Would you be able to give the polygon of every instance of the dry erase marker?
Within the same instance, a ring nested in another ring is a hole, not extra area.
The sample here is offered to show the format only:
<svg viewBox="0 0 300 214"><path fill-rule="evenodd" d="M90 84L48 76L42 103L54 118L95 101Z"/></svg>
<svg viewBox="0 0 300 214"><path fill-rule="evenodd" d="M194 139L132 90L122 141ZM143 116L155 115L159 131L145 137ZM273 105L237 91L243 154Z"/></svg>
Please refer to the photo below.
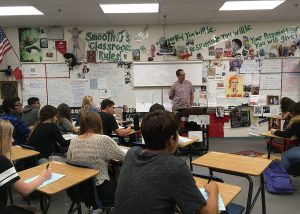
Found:
<svg viewBox="0 0 300 214"><path fill-rule="evenodd" d="M49 167L49 162L46 167L46 171Z"/></svg>

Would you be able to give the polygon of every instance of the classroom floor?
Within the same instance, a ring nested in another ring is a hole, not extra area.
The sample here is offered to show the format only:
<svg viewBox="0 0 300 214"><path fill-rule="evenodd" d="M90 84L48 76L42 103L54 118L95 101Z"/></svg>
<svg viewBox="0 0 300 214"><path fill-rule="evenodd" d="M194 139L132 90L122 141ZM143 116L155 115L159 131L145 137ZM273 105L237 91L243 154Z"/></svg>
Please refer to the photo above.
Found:
<svg viewBox="0 0 300 214"><path fill-rule="evenodd" d="M266 191L266 207L267 213L277 214L286 213L299 213L300 183L300 177L291 177L293 182L294 189L294 193L291 195L276 195L270 194ZM263 138L257 137L251 137L247 138L236 138L214 139L210 139L210 151L228 152L229 153L242 151L246 150L250 150L259 152L263 153L267 153L265 143L263 142ZM247 195L248 187L248 183L246 179L234 176L218 173L214 174L222 178L227 183L233 184L243 187L241 192L234 201L236 203L245 206ZM67 213L70 206L70 201L68 197L64 191L51 200L51 204L48 213L51 214L63 213ZM261 198L259 197L253 209L252 214L261 214ZM194 171L198 173L204 174L208 174L208 170L205 168L194 166ZM254 185L254 191L256 191L259 184L259 178L253 177ZM21 198L14 193L14 200L16 204L20 203ZM38 198L33 201L33 205L38 206L39 200ZM83 213L86 213L87 209L86 210L82 204ZM196 156L193 158L197 158Z"/></svg>

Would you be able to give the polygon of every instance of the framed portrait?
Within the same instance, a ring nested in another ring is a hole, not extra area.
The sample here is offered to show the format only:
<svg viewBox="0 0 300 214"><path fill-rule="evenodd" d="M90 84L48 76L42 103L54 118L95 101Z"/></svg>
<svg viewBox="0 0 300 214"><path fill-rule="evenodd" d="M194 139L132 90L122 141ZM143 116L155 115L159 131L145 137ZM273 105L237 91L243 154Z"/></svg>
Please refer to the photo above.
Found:
<svg viewBox="0 0 300 214"><path fill-rule="evenodd" d="M40 48L48 48L48 39L46 38L40 38Z"/></svg>
<svg viewBox="0 0 300 214"><path fill-rule="evenodd" d="M45 49L47 50L42 50L42 55L43 61L56 61L57 59L57 51L54 49Z"/></svg>
<svg viewBox="0 0 300 214"><path fill-rule="evenodd" d="M275 95L277 96L272 95L268 95L267 98L267 105L279 105L280 104L279 101L279 96Z"/></svg>
<svg viewBox="0 0 300 214"><path fill-rule="evenodd" d="M96 63L96 51L92 50L87 50L86 54L87 58L87 62L90 63Z"/></svg>

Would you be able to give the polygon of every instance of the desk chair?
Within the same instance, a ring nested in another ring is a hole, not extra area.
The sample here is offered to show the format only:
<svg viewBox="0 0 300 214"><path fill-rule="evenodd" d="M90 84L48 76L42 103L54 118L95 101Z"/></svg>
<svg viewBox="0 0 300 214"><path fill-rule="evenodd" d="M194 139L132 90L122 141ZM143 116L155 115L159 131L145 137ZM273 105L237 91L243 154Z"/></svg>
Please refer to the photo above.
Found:
<svg viewBox="0 0 300 214"><path fill-rule="evenodd" d="M82 202L84 202L86 207L90 208L91 206L93 210L99 210L99 213L101 213L103 207L98 195L96 188L96 181L95 177L94 177L85 181L78 184L78 185L74 186L67 190L67 193L70 198L72 202L72 203L68 211L68 214L74 213L77 209L78 214L82 214L81 203ZM88 164L80 162L76 162L68 161L65 163L79 167L87 168L91 168ZM76 207L74 207L75 205L76 203Z"/></svg>
<svg viewBox="0 0 300 214"><path fill-rule="evenodd" d="M226 207L226 211L222 211L221 214L242 214L245 209L244 207L238 204L232 203L231 203ZM198 177L206 179L210 179L214 181L224 183L223 179L222 179L218 177L206 175L203 175L192 172L192 173L194 177Z"/></svg>

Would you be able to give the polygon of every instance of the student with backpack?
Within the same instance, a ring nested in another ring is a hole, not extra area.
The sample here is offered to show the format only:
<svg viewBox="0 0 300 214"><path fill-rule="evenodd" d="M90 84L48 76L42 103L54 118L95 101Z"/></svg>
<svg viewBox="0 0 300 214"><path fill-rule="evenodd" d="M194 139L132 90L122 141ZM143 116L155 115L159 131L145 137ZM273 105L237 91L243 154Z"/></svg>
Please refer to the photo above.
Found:
<svg viewBox="0 0 300 214"><path fill-rule="evenodd" d="M294 105L292 113L292 117L288 125L287 129L282 131L273 129L271 129L271 133L275 135L280 137L289 138L295 135L297 139L296 142L300 142L300 102L298 102ZM289 172L290 169L293 163L298 162L300 161L300 146L296 146L291 149L284 152L282 156L282 163L285 169Z"/></svg>

